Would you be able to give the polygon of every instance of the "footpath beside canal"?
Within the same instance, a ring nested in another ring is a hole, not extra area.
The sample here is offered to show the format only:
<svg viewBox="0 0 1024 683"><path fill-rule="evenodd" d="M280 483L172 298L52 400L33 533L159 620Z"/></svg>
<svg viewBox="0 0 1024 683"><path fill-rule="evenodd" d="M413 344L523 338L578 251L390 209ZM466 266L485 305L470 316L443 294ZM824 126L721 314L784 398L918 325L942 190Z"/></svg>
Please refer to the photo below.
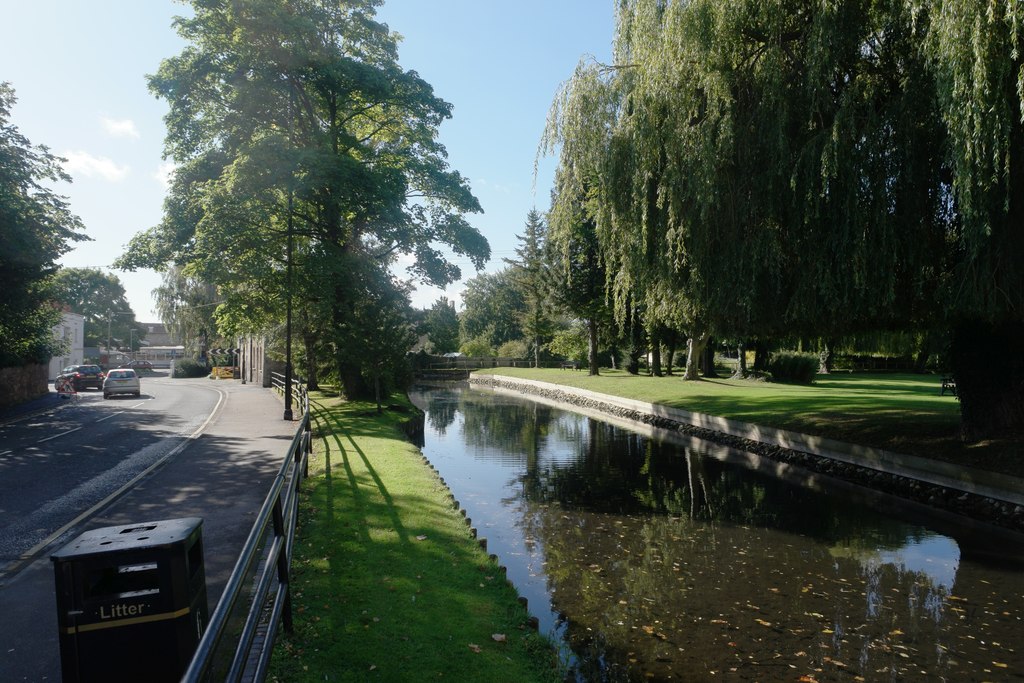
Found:
<svg viewBox="0 0 1024 683"><path fill-rule="evenodd" d="M1024 479L918 456L912 456L782 429L768 427L548 382L489 374L474 373L469 380L471 384L540 397L580 409L594 411L642 424L673 431L840 479L1017 532L1024 532Z"/></svg>

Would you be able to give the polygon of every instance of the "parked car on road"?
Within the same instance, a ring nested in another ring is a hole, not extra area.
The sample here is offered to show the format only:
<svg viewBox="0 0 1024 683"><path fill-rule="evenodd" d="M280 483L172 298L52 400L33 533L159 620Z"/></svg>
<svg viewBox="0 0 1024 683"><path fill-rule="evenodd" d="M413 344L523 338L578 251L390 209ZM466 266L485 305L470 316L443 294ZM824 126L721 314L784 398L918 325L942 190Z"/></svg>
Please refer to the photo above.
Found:
<svg viewBox="0 0 1024 683"><path fill-rule="evenodd" d="M138 372L147 371L153 371L153 365L149 360L139 359L125 363L120 366L122 368L130 368L134 369Z"/></svg>
<svg viewBox="0 0 1024 683"><path fill-rule="evenodd" d="M81 391L88 387L99 389L103 387L104 375L102 369L97 365L72 365L64 368L59 376L68 378L76 391Z"/></svg>
<svg viewBox="0 0 1024 683"><path fill-rule="evenodd" d="M135 370L130 368L119 368L108 371L102 386L103 394L104 398L107 399L116 394L129 394L137 397L140 396L141 384L139 377Z"/></svg>

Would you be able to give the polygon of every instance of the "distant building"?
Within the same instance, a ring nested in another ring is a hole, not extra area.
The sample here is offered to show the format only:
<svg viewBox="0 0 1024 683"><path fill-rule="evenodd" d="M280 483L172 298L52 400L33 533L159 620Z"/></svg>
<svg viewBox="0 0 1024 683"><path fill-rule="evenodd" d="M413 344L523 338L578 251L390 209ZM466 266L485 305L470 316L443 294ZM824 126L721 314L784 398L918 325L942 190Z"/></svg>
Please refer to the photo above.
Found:
<svg viewBox="0 0 1024 683"><path fill-rule="evenodd" d="M141 341L139 349L133 356L137 359L148 360L158 367L168 367L174 361L184 357L184 348L162 322L140 322L139 325L145 329L145 338Z"/></svg>
<svg viewBox="0 0 1024 683"><path fill-rule="evenodd" d="M72 365L82 364L84 360L84 317L80 314L64 312L60 323L53 328L54 339L65 343L65 349L63 355L52 358L49 364L48 379L54 380L63 368Z"/></svg>
<svg viewBox="0 0 1024 683"><path fill-rule="evenodd" d="M157 322L154 323L139 323L146 331L144 340L144 344L148 346L171 347L180 345L163 323Z"/></svg>

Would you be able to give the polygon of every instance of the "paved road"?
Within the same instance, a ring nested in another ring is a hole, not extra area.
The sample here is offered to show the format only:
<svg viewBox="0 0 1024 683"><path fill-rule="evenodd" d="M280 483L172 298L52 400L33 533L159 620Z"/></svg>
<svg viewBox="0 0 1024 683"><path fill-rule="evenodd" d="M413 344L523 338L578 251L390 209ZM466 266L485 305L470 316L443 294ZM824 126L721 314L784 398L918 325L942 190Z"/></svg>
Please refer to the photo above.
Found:
<svg viewBox="0 0 1024 683"><path fill-rule="evenodd" d="M87 393L76 401L61 402L57 407L0 424L0 651L0 681L59 681L60 673L53 572L49 555L86 529L194 516L204 518L203 533L209 605L212 612L270 485L279 468L297 424L282 421L283 403L269 390L233 381L145 379L142 397L104 401L98 393Z"/></svg>
<svg viewBox="0 0 1024 683"><path fill-rule="evenodd" d="M22 557L50 539L52 535L126 485L131 480L162 459L204 424L223 398L211 383L188 383L162 378L143 378L143 396L103 399L99 391L80 392L75 399L60 401L56 407L0 425L0 580L20 563Z"/></svg>

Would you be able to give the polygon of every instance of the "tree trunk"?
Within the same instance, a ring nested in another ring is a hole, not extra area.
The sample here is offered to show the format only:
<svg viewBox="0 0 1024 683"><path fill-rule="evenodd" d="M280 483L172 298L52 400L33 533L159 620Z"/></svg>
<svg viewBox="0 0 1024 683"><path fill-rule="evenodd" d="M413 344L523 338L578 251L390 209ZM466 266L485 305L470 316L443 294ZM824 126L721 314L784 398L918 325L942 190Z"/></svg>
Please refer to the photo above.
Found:
<svg viewBox="0 0 1024 683"><path fill-rule="evenodd" d="M703 354L703 376L706 378L718 378L719 376L716 371L714 359L715 351L713 341L709 338L705 346Z"/></svg>
<svg viewBox="0 0 1024 683"><path fill-rule="evenodd" d="M738 347L738 375L741 377L746 377L747 373L746 350L745 344L741 342Z"/></svg>
<svg viewBox="0 0 1024 683"><path fill-rule="evenodd" d="M596 319L590 317L587 321L589 343L588 344L588 355L589 375L594 376L599 375L598 356L598 328ZM613 360L613 369L614 367L614 358Z"/></svg>
<svg viewBox="0 0 1024 683"><path fill-rule="evenodd" d="M697 380L700 378L698 368L700 359L708 342L709 335L705 333L698 336L691 336L687 341L688 353L686 369L684 379L689 380Z"/></svg>
<svg viewBox="0 0 1024 683"><path fill-rule="evenodd" d="M652 336L650 349L651 359L651 374L654 376L659 377L663 376L661 365L661 349L659 340L655 337Z"/></svg>
<svg viewBox="0 0 1024 683"><path fill-rule="evenodd" d="M1024 432L1024 322L1009 322L995 325L979 321L966 321L954 327L950 354L951 368L954 374L961 411L961 437L969 443L989 438L1020 437Z"/></svg>
<svg viewBox="0 0 1024 683"><path fill-rule="evenodd" d="M303 342L305 351L306 379L306 387L308 391L314 391L319 390L316 351L316 337L307 330L303 334Z"/></svg>
<svg viewBox="0 0 1024 683"><path fill-rule="evenodd" d="M822 346L819 352L819 374L828 374L832 371L834 362L834 350L837 344L835 340L830 339L822 340Z"/></svg>
<svg viewBox="0 0 1024 683"><path fill-rule="evenodd" d="M673 364L678 342L678 335L673 331L667 343L667 352L666 375L671 376L673 375Z"/></svg>
<svg viewBox="0 0 1024 683"><path fill-rule="evenodd" d="M381 385L380 374L379 370L374 373L374 394L376 405L376 411L378 414L382 413L381 392Z"/></svg>
<svg viewBox="0 0 1024 683"><path fill-rule="evenodd" d="M767 371L768 365L770 358L770 346L768 342L759 338L755 343L755 357L753 369L755 373Z"/></svg>

